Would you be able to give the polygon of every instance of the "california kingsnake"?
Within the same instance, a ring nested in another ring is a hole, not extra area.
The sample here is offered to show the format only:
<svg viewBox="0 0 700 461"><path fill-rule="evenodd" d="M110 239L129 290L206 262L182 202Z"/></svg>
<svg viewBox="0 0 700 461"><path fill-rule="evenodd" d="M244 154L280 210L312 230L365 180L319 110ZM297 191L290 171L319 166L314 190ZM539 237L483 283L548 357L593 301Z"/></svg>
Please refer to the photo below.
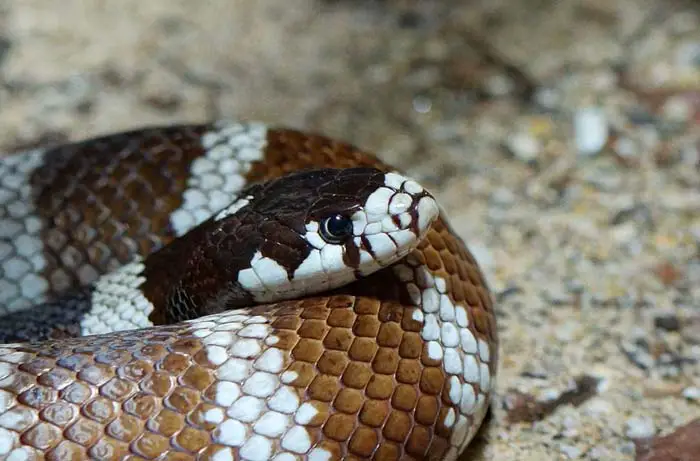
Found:
<svg viewBox="0 0 700 461"><path fill-rule="evenodd" d="M0 460L138 459L205 460L456 459L478 430L489 404L497 366L498 346L492 299L478 266L429 193L370 154L322 136L248 122L222 121L210 124L146 128L5 157L0 162L0 344L15 341L0 347Z"/></svg>

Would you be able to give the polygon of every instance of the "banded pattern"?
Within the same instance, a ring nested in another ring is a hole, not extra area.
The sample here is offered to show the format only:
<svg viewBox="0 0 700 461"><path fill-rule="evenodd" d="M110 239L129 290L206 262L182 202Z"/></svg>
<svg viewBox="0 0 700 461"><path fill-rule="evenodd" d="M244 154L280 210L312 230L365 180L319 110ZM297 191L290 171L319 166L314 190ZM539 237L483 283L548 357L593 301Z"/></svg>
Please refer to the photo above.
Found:
<svg viewBox="0 0 700 461"><path fill-rule="evenodd" d="M200 142L208 127L203 125L149 129L117 134L96 140L62 146L46 151L38 150L5 157L0 163L2 198L0 205L0 222L3 248L0 252L0 278L3 299L0 314L21 309L51 299L71 288L93 282L98 276L130 262L136 254L145 255L161 247L176 236L173 214L184 202L183 196L193 161L203 156L205 149Z"/></svg>
<svg viewBox="0 0 700 461"><path fill-rule="evenodd" d="M330 293L229 311L172 325L31 344L10 344L0 348L0 459L190 459L214 460L311 459L455 459L469 442L484 418L494 382L498 357L496 326L490 295L473 257L441 216L416 250L397 264ZM15 297L12 309L57 296L63 291L54 274L64 272L76 283L85 283L139 255L147 255L227 205L222 200L211 206L213 194L225 187L235 194L241 186L304 168L370 166L389 171L378 159L349 145L320 136L250 124L223 122L210 125L146 129L68 146L46 153L24 172L23 200L35 204L28 214L38 219L42 235L62 235L63 239L42 239L33 256L45 259L41 274L48 287L38 295ZM83 258L56 258L73 246ZM77 277L82 267L92 267L91 276ZM7 217L11 201L5 201L2 219ZM0 252L5 283L8 267ZM73 232L80 225L86 232Z"/></svg>

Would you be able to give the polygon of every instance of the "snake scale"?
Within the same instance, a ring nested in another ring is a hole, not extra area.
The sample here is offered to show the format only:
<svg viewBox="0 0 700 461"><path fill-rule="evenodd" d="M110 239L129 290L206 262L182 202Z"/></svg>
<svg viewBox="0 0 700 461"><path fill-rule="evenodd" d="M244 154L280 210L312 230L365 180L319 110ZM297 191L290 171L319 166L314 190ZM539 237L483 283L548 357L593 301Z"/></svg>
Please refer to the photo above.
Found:
<svg viewBox="0 0 700 461"><path fill-rule="evenodd" d="M148 127L4 157L0 165L0 460L303 460L455 460L464 451L484 419L494 385L498 359L498 343L492 298L478 265L427 190L366 151L325 136L251 122L219 121L210 123Z"/></svg>

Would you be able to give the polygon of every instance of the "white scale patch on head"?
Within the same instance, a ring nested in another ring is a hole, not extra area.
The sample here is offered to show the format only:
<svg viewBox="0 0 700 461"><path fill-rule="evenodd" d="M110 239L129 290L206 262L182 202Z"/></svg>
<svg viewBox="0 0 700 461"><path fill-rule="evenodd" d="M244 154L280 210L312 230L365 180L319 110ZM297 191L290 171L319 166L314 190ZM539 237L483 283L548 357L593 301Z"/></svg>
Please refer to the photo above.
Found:
<svg viewBox="0 0 700 461"><path fill-rule="evenodd" d="M439 213L438 205L433 198L429 196L420 197L417 206L413 202L417 199L410 194L421 194L425 191L419 184L395 172L385 174L385 187L380 187L368 197L363 210L356 213L353 217L353 229L356 236L364 235L369 244L374 255L364 249L361 250L361 261L366 261L360 271L364 276L406 255L408 251L403 250L422 237ZM416 236L410 228L413 219L409 210L416 206L419 218L418 227L420 235ZM394 221L394 216L399 220L399 226Z"/></svg>
<svg viewBox="0 0 700 461"><path fill-rule="evenodd" d="M46 266L42 236L42 221L36 212L30 179L34 171L42 165L46 150L38 149L0 158L0 316L4 314L28 307L46 300L46 294L49 288L48 280L37 274Z"/></svg>
<svg viewBox="0 0 700 461"><path fill-rule="evenodd" d="M307 278L301 277L290 281L285 269L272 258L262 256L261 252L257 251L251 260L250 267L240 271L238 275L238 283L250 293L256 302L268 302L291 298L307 294L310 290L306 282ZM301 265L297 271L302 275L306 270L312 278L318 275L319 267L323 265L321 253L316 250L307 260L316 264L312 267Z"/></svg>
<svg viewBox="0 0 700 461"><path fill-rule="evenodd" d="M319 412L311 403L303 401L303 395L291 384L299 377L296 373L284 370L292 361L289 351L274 347L279 341L266 317L251 315L248 308L227 313L212 315L188 321L192 329L192 334L203 342L205 353L215 367L215 376L217 380L213 386L212 399L223 411L213 416L211 408L201 416L216 425L212 433L213 442L223 447L213 456L228 460L236 447L242 460L294 459L300 455L307 455L309 459L327 459L330 455L326 450L312 449L312 439L306 427ZM245 358L241 358L241 351L246 351Z"/></svg>
<svg viewBox="0 0 700 461"><path fill-rule="evenodd" d="M448 411L444 424L453 430L450 442L452 446L450 453L455 456L463 451L474 435L487 410L487 395L491 392L494 383L489 369L490 349L488 343L482 338L477 338L470 328L470 324L466 308L453 302L447 292L447 281L431 273L430 269L409 255L405 263L396 264L392 269L397 278L404 283L416 307L412 314L413 319L423 324L421 335L426 343L428 357L434 360L440 360L444 371L449 377L449 399L459 412ZM472 418L473 424L470 426L468 417Z"/></svg>
<svg viewBox="0 0 700 461"><path fill-rule="evenodd" d="M183 201L180 207L171 214L171 224L177 236L181 236L194 227L231 204L237 194L245 185L245 175L250 169L253 162L262 160L267 142L267 127L260 123L239 123L228 121L218 121L213 129L202 136L202 144L205 150L204 154L192 162L187 183L187 188L183 194ZM238 206L245 206L242 201Z"/></svg>
<svg viewBox="0 0 700 461"><path fill-rule="evenodd" d="M139 287L146 280L142 273L145 267L141 257L136 257L134 261L98 278L94 283L91 298L91 309L80 321L81 335L91 335L149 327L154 325L148 318L154 309L153 305L145 296Z"/></svg>

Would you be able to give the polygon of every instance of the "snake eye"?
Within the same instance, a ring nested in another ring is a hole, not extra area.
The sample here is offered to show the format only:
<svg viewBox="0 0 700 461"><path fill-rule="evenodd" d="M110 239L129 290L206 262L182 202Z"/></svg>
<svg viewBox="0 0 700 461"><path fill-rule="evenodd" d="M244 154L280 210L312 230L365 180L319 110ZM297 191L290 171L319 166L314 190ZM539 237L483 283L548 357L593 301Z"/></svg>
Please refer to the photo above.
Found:
<svg viewBox="0 0 700 461"><path fill-rule="evenodd" d="M341 243L349 237L353 235L353 225L351 219L345 215L337 214L322 220L320 228L320 234L323 239L329 243Z"/></svg>

